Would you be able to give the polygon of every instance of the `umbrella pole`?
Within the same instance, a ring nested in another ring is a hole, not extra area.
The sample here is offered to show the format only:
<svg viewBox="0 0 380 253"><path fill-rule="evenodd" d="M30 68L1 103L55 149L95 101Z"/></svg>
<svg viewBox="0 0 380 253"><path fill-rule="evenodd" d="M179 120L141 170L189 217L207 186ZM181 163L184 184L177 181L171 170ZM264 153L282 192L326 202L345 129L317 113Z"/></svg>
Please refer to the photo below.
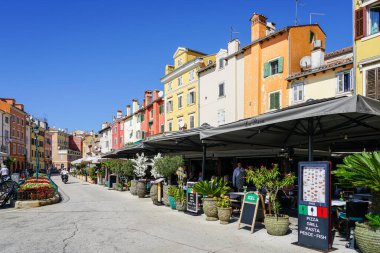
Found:
<svg viewBox="0 0 380 253"><path fill-rule="evenodd" d="M205 175L204 172L205 174L206 159L206 155L207 149L206 144L203 144L203 150L202 165L202 177L203 181L205 179Z"/></svg>
<svg viewBox="0 0 380 253"><path fill-rule="evenodd" d="M313 131L314 133L313 124L314 126L312 117L311 119L308 120L308 130L309 134L308 139L308 161L313 161Z"/></svg>

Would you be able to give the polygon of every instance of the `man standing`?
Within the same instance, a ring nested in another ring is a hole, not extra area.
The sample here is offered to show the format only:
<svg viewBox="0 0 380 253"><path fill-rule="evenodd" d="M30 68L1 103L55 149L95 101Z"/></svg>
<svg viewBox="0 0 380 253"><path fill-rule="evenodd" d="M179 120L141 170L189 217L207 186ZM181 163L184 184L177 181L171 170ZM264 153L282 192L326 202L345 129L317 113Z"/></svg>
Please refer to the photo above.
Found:
<svg viewBox="0 0 380 253"><path fill-rule="evenodd" d="M232 183L233 181L233 187L237 188L238 191L243 188L244 184L244 169L241 164L242 163L238 163L236 168L234 169Z"/></svg>
<svg viewBox="0 0 380 253"><path fill-rule="evenodd" d="M0 171L1 177L4 182L5 179L6 181L9 176L9 169L3 164L1 165L1 169Z"/></svg>

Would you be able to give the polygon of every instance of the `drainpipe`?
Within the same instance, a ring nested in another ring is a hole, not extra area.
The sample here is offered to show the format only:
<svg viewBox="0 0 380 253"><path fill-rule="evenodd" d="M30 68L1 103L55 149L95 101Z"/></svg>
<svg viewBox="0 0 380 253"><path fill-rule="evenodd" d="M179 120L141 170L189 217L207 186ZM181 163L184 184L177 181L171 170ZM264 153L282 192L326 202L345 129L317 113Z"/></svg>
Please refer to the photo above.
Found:
<svg viewBox="0 0 380 253"><path fill-rule="evenodd" d="M313 161L313 135L314 131L313 126L313 118L310 118L308 121L308 153L308 161Z"/></svg>

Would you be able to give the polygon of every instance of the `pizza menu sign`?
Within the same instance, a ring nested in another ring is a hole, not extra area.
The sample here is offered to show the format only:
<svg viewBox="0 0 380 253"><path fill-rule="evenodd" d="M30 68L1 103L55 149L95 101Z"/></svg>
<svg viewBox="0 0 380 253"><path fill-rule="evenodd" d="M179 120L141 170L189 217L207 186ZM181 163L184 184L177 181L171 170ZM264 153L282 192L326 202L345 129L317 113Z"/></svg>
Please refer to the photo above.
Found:
<svg viewBox="0 0 380 253"><path fill-rule="evenodd" d="M298 243L305 246L323 250L327 250L331 248L331 225L330 221L331 205L330 194L331 190L330 183L330 176L331 174L329 162L299 162L299 189L298 224Z"/></svg>

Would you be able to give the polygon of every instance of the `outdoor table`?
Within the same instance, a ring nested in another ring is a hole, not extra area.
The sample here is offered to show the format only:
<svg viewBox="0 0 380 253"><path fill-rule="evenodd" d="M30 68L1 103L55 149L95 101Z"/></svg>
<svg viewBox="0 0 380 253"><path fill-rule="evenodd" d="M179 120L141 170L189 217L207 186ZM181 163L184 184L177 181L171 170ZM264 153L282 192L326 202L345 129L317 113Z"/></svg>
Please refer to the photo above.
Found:
<svg viewBox="0 0 380 253"><path fill-rule="evenodd" d="M331 206L336 207L342 207L346 205L346 201L336 200L332 200L331 202Z"/></svg>

